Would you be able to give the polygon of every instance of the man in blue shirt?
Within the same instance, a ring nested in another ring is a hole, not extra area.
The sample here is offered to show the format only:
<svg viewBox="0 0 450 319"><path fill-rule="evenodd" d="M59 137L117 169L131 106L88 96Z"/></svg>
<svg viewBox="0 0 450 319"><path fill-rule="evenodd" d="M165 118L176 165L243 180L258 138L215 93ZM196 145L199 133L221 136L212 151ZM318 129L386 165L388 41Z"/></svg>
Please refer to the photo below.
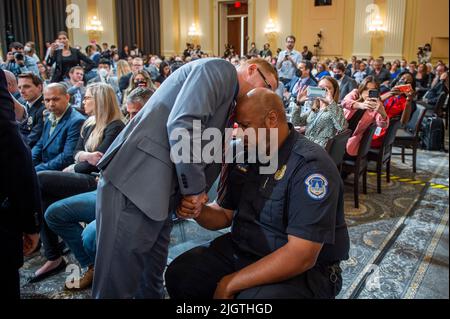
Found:
<svg viewBox="0 0 450 319"><path fill-rule="evenodd" d="M294 50L296 41L295 37L291 35L286 38L286 50L280 52L277 63L277 69L280 81L285 85L291 81L294 77L297 70L297 66L302 60L302 55L298 51Z"/></svg>

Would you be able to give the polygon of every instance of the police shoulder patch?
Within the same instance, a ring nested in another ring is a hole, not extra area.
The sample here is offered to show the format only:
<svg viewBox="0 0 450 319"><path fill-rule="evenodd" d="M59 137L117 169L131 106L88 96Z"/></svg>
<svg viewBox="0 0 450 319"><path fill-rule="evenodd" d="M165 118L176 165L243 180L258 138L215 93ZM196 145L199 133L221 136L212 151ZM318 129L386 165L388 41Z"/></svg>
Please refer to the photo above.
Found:
<svg viewBox="0 0 450 319"><path fill-rule="evenodd" d="M328 181L323 175L319 174L315 174L308 176L305 181L306 189L308 196L315 200L319 201L325 198L328 193Z"/></svg>

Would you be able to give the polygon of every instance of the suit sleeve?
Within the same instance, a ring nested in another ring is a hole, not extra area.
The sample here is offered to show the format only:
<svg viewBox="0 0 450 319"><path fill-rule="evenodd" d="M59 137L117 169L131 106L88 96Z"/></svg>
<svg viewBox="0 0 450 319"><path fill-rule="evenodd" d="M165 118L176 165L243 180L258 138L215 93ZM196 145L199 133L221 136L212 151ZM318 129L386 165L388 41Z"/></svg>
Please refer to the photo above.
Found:
<svg viewBox="0 0 450 319"><path fill-rule="evenodd" d="M168 120L167 128L171 147L174 147L178 142L177 137L180 132L189 132L192 146L192 137L194 129L194 120L198 125L197 130L204 131L205 125L216 113L217 108L228 101L232 102L232 97L237 84L237 74L235 68L226 61L214 60L192 69L186 80L186 83L179 93ZM196 157L191 146L190 155L190 164L182 163L176 164L176 168L182 195L192 195L199 194L205 191L206 187L206 181L204 171L206 164ZM227 118L222 121L226 122Z"/></svg>
<svg viewBox="0 0 450 319"><path fill-rule="evenodd" d="M35 146L41 137L43 131L44 123L44 117L43 112L43 108L42 111L39 111L39 114L36 115L36 119L37 121L33 128L32 129L31 133L28 135L27 139L28 145L32 148Z"/></svg>

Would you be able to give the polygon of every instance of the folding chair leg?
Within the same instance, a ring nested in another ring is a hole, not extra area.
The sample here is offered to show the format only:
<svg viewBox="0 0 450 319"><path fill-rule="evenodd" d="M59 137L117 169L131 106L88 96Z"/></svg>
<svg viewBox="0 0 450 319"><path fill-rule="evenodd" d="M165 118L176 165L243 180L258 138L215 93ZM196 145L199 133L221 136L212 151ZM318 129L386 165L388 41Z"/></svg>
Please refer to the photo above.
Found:
<svg viewBox="0 0 450 319"><path fill-rule="evenodd" d="M363 193L367 195L367 168L366 168L363 173Z"/></svg>
<svg viewBox="0 0 450 319"><path fill-rule="evenodd" d="M391 160L389 160L386 165L386 178L388 185L391 181L391 175L390 177L391 169Z"/></svg>
<svg viewBox="0 0 450 319"><path fill-rule="evenodd" d="M402 162L404 165L406 161L405 158L405 146L402 146Z"/></svg>
<svg viewBox="0 0 450 319"><path fill-rule="evenodd" d="M382 176L382 162L378 162L377 165L377 190L378 194L381 194L382 192L381 187L382 179L381 174Z"/></svg>
<svg viewBox="0 0 450 319"><path fill-rule="evenodd" d="M417 146L413 146L413 173L417 173Z"/></svg>
<svg viewBox="0 0 450 319"><path fill-rule="evenodd" d="M355 208L358 209L359 209L359 177L360 177L359 173L355 172L354 183L354 196Z"/></svg>

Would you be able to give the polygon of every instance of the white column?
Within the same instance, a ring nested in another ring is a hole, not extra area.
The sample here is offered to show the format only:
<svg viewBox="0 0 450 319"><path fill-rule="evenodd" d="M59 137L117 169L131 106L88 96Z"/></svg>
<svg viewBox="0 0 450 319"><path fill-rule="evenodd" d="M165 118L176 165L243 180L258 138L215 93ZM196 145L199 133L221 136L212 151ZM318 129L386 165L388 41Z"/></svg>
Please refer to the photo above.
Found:
<svg viewBox="0 0 450 319"><path fill-rule="evenodd" d="M356 0L355 16L354 39L353 51L353 55L359 58L368 58L371 54L371 35L367 31L367 27L366 22L368 14L366 11L367 6L373 3L373 0ZM343 35L346 36L352 36L350 35Z"/></svg>
<svg viewBox="0 0 450 319"><path fill-rule="evenodd" d="M397 59L401 59L402 57L403 47L404 31L406 15L406 0L387 0L387 11L385 21L386 26L387 30L385 36L385 43L383 55L387 61L391 61ZM431 20L429 23L433 23Z"/></svg>

